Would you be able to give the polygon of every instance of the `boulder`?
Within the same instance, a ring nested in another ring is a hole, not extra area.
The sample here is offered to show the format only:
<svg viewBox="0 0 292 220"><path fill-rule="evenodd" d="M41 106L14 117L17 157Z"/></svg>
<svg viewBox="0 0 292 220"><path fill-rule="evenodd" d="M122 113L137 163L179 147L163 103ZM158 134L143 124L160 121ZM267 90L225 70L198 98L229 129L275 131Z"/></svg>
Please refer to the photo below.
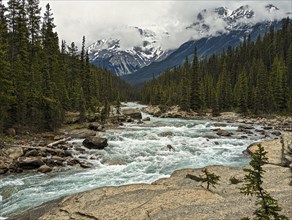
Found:
<svg viewBox="0 0 292 220"><path fill-rule="evenodd" d="M83 129L79 129L73 130L69 132L68 133L69 136L73 138L81 138L79 139L86 138L91 136L95 136L96 134L96 132L85 128Z"/></svg>
<svg viewBox="0 0 292 220"><path fill-rule="evenodd" d="M281 132L279 131L274 131L270 134L272 134L276 136L280 136L281 134Z"/></svg>
<svg viewBox="0 0 292 220"><path fill-rule="evenodd" d="M6 149L5 150L6 155L10 158L14 160L22 156L23 154L23 148L19 146L14 146L16 147L10 147Z"/></svg>
<svg viewBox="0 0 292 220"><path fill-rule="evenodd" d="M42 173L47 173L52 171L52 168L46 165L42 165L42 166L38 168L38 171Z"/></svg>
<svg viewBox="0 0 292 220"><path fill-rule="evenodd" d="M92 123L88 125L88 129L95 131L104 131L104 126L99 124L100 123Z"/></svg>
<svg viewBox="0 0 292 220"><path fill-rule="evenodd" d="M164 137L173 136L173 132L169 131L165 131L167 132L163 132L158 135Z"/></svg>
<svg viewBox="0 0 292 220"><path fill-rule="evenodd" d="M218 127L226 127L227 125L228 124L220 123L214 123L213 126Z"/></svg>
<svg viewBox="0 0 292 220"><path fill-rule="evenodd" d="M82 143L84 147L91 149L103 149L108 145L107 140L105 137L93 136L95 137L89 137L85 139Z"/></svg>
<svg viewBox="0 0 292 220"><path fill-rule="evenodd" d="M139 109L122 109L122 114L130 117L134 119L142 119L142 115Z"/></svg>
<svg viewBox="0 0 292 220"><path fill-rule="evenodd" d="M221 130L221 129L217 131L217 135L222 136L230 136L234 133L225 130Z"/></svg>
<svg viewBox="0 0 292 220"><path fill-rule="evenodd" d="M282 165L282 144L280 139L275 139L277 140L262 142L256 143L251 145L247 148L247 152L250 154L253 154L257 149L258 151L258 144L262 144L261 145L267 153L266 157L268 158L268 162L269 164L278 165Z"/></svg>
<svg viewBox="0 0 292 220"><path fill-rule="evenodd" d="M240 125L239 124L238 129L245 129L243 130L250 129L254 129L254 127L247 125Z"/></svg>
<svg viewBox="0 0 292 220"><path fill-rule="evenodd" d="M150 117L147 117L142 120L144 121L150 121Z"/></svg>
<svg viewBox="0 0 292 220"><path fill-rule="evenodd" d="M18 167L25 169L36 169L43 165L44 165L44 163L42 159L43 158L37 157L21 157L17 159L16 163Z"/></svg>
<svg viewBox="0 0 292 220"><path fill-rule="evenodd" d="M92 168L93 166L93 164L86 161L79 161L80 166L83 168Z"/></svg>

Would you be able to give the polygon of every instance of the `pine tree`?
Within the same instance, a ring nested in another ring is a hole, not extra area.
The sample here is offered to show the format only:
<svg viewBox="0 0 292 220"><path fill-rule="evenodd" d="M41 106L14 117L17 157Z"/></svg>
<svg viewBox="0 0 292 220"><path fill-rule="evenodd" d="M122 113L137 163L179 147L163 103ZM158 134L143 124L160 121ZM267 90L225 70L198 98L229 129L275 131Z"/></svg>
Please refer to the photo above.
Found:
<svg viewBox="0 0 292 220"><path fill-rule="evenodd" d="M202 101L200 95L200 86L199 69L199 65L197 53L197 49L195 49L194 53L194 57L192 65L192 70L190 79L190 108L195 111L198 111L202 106Z"/></svg>
<svg viewBox="0 0 292 220"><path fill-rule="evenodd" d="M190 109L190 85L189 87L190 83L189 76L190 72L190 68L188 60L188 58L186 57L183 68L182 72L181 89L181 99L180 106L183 111L189 111Z"/></svg>
<svg viewBox="0 0 292 220"><path fill-rule="evenodd" d="M206 189L209 190L210 185L214 187L215 188L216 188L215 185L217 185L220 179L220 176L216 175L215 174L208 171L207 168L203 169L202 171L204 175L204 178L203 176L201 182L204 183L206 182L207 184Z"/></svg>
<svg viewBox="0 0 292 220"><path fill-rule="evenodd" d="M1 102L0 109L0 133L2 133L5 128L8 127L12 119L12 117L8 112L15 100L14 93L14 88L11 80L10 79L9 75L10 69L9 71L8 52L8 32L6 18L4 14L6 10L5 6L3 5L2 0L0 0L0 104Z"/></svg>
<svg viewBox="0 0 292 220"><path fill-rule="evenodd" d="M244 178L245 184L241 189L241 193L247 195L251 195L255 194L257 198L256 205L260 207L254 211L255 219L259 220L264 219L268 219L266 220L273 219L284 220L289 219L285 216L278 213L282 210L278 205L277 200L273 199L268 192L263 189L263 177L264 171L262 166L267 161L266 152L263 147L259 143L258 149L252 156L250 164L253 169L247 168L243 169L247 173Z"/></svg>
<svg viewBox="0 0 292 220"><path fill-rule="evenodd" d="M239 95L238 100L238 104L240 112L246 115L248 111L247 100L248 102L248 83L245 69L244 68L239 77L239 92L238 90Z"/></svg>

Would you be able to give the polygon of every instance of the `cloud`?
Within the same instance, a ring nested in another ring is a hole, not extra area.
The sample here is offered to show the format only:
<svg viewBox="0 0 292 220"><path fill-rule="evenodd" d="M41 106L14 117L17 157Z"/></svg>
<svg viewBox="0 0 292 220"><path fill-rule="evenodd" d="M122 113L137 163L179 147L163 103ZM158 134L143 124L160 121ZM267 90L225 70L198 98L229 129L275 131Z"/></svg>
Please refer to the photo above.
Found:
<svg viewBox="0 0 292 220"><path fill-rule="evenodd" d="M124 28L127 26L150 27L154 25L160 27L165 32L169 32L170 36L162 36L162 46L167 49L174 48L191 39L195 39L201 36L196 31L190 30L185 32L185 27L191 25L195 20L198 13L204 9L210 9L216 7L225 6L232 10L234 10L242 5L248 4L255 12L254 22L260 21L269 16L274 19L286 17L286 12L291 11L292 4L290 0L272 1L160 1L156 0L150 1L83 1L56 1L53 0L49 1L41 1L42 8L45 8L45 4L49 2L55 17L56 29L59 34L60 39L65 39L69 44L73 41L79 45L84 34L88 45L100 39L107 38L116 38L121 39L121 47L126 48L133 45L137 45L141 44L141 39L138 33L134 29ZM217 19L210 19L205 22L211 27L210 30L214 32L224 28L224 21ZM263 6L272 3L280 9L277 13L268 16Z"/></svg>

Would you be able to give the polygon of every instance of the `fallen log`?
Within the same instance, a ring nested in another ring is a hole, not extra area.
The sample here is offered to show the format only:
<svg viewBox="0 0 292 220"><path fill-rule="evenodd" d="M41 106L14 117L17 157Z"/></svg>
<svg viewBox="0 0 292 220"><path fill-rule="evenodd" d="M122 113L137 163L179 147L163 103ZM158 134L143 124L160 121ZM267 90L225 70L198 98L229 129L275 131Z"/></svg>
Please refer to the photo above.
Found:
<svg viewBox="0 0 292 220"><path fill-rule="evenodd" d="M68 137L64 138L60 140L53 142L47 145L48 147L52 147L58 145L58 144L62 144L71 139L71 137Z"/></svg>

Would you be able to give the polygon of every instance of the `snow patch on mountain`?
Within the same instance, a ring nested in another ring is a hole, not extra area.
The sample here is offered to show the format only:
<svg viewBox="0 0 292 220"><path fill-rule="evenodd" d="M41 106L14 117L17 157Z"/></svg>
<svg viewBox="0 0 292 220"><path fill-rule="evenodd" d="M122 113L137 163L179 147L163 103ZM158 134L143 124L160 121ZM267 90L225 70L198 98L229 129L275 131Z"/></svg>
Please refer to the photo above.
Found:
<svg viewBox="0 0 292 220"><path fill-rule="evenodd" d="M162 37L163 38L167 37L169 34L160 30L159 34L149 29L144 29L137 27L122 27L134 32L135 34L139 33L139 43L135 45L125 46L121 39L111 39L113 38L99 40L88 47L87 49L89 53L90 61L95 64L103 67L108 68L113 71L120 76L125 74L129 74L138 69L150 64L155 61L159 61L163 59L167 56L168 52L163 50L161 46Z"/></svg>

